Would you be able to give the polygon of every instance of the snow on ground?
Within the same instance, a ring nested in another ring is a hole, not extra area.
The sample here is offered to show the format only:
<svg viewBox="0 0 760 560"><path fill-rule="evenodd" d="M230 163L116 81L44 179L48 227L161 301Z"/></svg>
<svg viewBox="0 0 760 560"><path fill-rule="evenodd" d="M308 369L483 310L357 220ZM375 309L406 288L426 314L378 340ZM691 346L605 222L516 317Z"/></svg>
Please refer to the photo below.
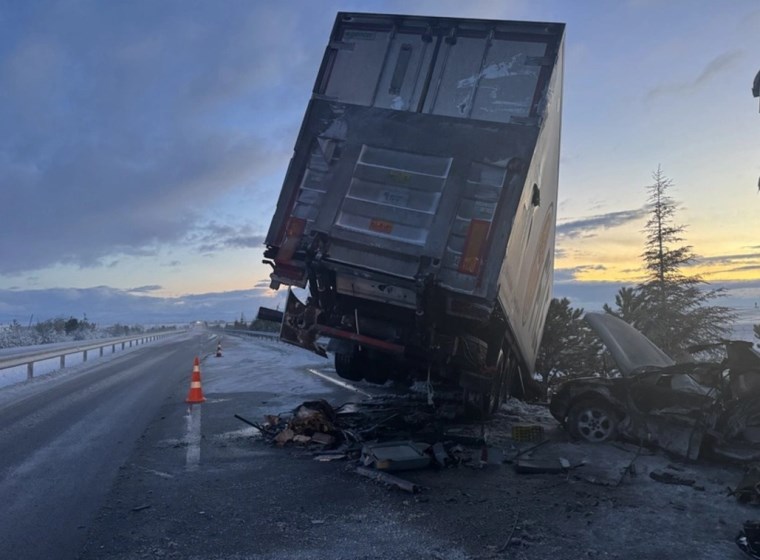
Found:
<svg viewBox="0 0 760 560"><path fill-rule="evenodd" d="M308 373L309 369L324 372L334 373L332 360L323 358L305 350L284 343L271 336L253 337L221 335L222 357L218 359L213 352L201 361L202 385L206 398L224 398L224 394L245 392L260 393L266 395L268 409L274 414L290 410L302 402L307 395L311 398L325 398L334 393L335 388L316 376ZM294 370L301 370L303 375L293 375Z"/></svg>
<svg viewBox="0 0 760 560"><path fill-rule="evenodd" d="M268 392L282 389L281 382L277 377L278 372L298 368L331 366L331 361L320 357L307 351L283 343L272 337L260 337L255 338L223 336L221 340L222 348L222 358L217 358L213 353L204 359L202 365L204 392L227 393L257 391ZM313 380L309 377L303 376L308 381L313 381L307 389L320 392L324 384Z"/></svg>

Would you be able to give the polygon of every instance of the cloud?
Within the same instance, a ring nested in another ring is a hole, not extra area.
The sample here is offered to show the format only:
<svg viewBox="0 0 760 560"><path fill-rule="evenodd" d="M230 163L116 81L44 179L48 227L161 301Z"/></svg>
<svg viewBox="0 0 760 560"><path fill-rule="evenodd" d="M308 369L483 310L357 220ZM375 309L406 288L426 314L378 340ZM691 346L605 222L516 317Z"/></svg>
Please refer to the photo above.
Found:
<svg viewBox="0 0 760 560"><path fill-rule="evenodd" d="M598 265L584 265L568 268L558 268L554 270L554 281L555 285L578 281L578 276L588 271L602 271L607 270L606 266L600 264Z"/></svg>
<svg viewBox="0 0 760 560"><path fill-rule="evenodd" d="M84 0L76 3L50 2L36 11L19 2L7 8L14 13L0 20L0 180L0 224L15 235L0 236L3 274L16 274L62 263L86 267L102 266L120 255L152 255L168 244L182 243L209 205L234 192L255 193L265 188L263 180L287 165L295 135L322 53L307 46L328 35L333 13L320 13L311 21L292 17L293 6L259 3L203 4L143 3L144 7ZM248 247L256 243L255 233L226 240L227 246ZM273 44L288 45L284 49L272 48Z"/></svg>
<svg viewBox="0 0 760 560"><path fill-rule="evenodd" d="M212 253L231 248L263 248L265 236L256 232L252 226L246 225L242 226L212 222L201 226L189 233L187 237L187 243L193 246L202 254Z"/></svg>
<svg viewBox="0 0 760 560"><path fill-rule="evenodd" d="M600 311L605 303L613 304L615 295L622 287L631 285L630 283L614 282L582 282L572 281L572 278L565 272L561 272L558 278L555 270L555 280L553 293L553 297L558 298L567 298L573 307L585 309L587 311Z"/></svg>
<svg viewBox="0 0 760 560"><path fill-rule="evenodd" d="M704 272L703 275L707 277L721 277L731 273L735 273L760 270L760 252L752 252L750 253L738 253L722 255L715 255L707 257L703 256L697 256L690 267L700 267L705 265L718 268Z"/></svg>
<svg viewBox="0 0 760 560"><path fill-rule="evenodd" d="M163 288L159 285L146 285L126 290L127 292L132 293L147 293L160 290Z"/></svg>
<svg viewBox="0 0 760 560"><path fill-rule="evenodd" d="M558 238L572 239L593 237L601 230L609 229L639 220L645 216L648 211L646 206L638 209L613 212L605 214L601 214L575 220L568 221L557 225L557 234Z"/></svg>
<svg viewBox="0 0 760 560"><path fill-rule="evenodd" d="M703 256L699 256L695 259L694 264L732 264L737 262L747 261L760 260L760 252L756 252L752 253L745 253L722 255L716 255L707 257Z"/></svg>
<svg viewBox="0 0 760 560"><path fill-rule="evenodd" d="M117 323L128 324L139 324L180 323L198 320L235 320L242 312L248 321L254 319L260 305L272 307L284 301L286 290L274 292L265 287L235 291L204 293L171 298L146 295L160 286L145 286L127 290L122 290L106 286L82 289L0 290L0 324L14 320L25 321L32 315L38 320L60 317L81 317L85 315L91 320L104 326Z"/></svg>
<svg viewBox="0 0 760 560"><path fill-rule="evenodd" d="M662 84L654 88L647 92L646 97L651 98L672 94L679 94L696 90L731 68L744 54L742 50L732 50L720 54L708 62L699 74L693 79L688 81L674 82Z"/></svg>

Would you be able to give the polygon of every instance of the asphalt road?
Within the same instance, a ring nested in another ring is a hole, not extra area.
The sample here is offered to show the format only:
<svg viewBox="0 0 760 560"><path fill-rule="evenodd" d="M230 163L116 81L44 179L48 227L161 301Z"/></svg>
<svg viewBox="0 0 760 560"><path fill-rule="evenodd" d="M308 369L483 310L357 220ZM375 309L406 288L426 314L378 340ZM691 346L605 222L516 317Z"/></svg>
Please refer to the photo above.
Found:
<svg viewBox="0 0 760 560"><path fill-rule="evenodd" d="M3 520L0 524L0 558L75 558L83 547L87 533L113 484L119 470L132 451L136 442L167 399L177 399L183 387L186 392L195 352L210 351L212 343L205 335L179 335L100 362L96 360L72 374L41 380L15 391L13 399L3 399L0 409L0 500Z"/></svg>
<svg viewBox="0 0 760 560"><path fill-rule="evenodd" d="M726 495L726 487L736 485L742 469L713 465L677 463L673 458L619 445L589 445L570 442L542 408L513 402L486 426L492 447L489 464L404 472L403 476L426 489L414 496L358 477L351 462L316 462L309 451L295 446L276 448L259 439L256 430L235 418L235 413L260 423L266 414L287 413L303 401L323 398L334 405L366 399L366 395L324 380L336 376L330 362L272 340L223 338L223 358L212 356L217 342L204 337L147 346L82 373L41 381L12 405L0 390L0 504L0 558L107 560L147 559L240 560L420 558L446 560L517 558L523 560L596 558L680 560L684 558L727 559L743 557L733 541L743 520L755 517L753 509ZM566 458L572 465L586 464L568 473L523 475L501 462L494 452L511 453L510 425L542 422L550 441L532 456L538 463ZM198 405L185 404L193 355L206 356L201 365L205 403ZM698 488L662 484L648 477L649 471L672 468L680 476L694 479ZM375 396L388 389L361 385L362 390ZM636 472L622 478L621 473L635 463Z"/></svg>

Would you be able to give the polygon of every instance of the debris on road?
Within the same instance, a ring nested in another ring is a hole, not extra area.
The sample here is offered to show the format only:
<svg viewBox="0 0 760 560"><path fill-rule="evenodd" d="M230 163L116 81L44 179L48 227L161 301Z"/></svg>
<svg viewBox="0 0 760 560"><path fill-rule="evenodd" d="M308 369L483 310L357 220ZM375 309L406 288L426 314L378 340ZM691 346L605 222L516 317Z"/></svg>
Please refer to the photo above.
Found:
<svg viewBox="0 0 760 560"><path fill-rule="evenodd" d="M311 442L321 444L327 446L333 445L337 439L333 436L322 432L315 432L311 437Z"/></svg>
<svg viewBox="0 0 760 560"><path fill-rule="evenodd" d="M520 458L514 464L514 468L517 473L524 474L557 474L565 472L568 470L558 459L541 460Z"/></svg>
<svg viewBox="0 0 760 560"><path fill-rule="evenodd" d="M746 470L736 489L729 492L729 495L736 496L737 500L741 503L756 505L760 505L760 465L754 465L746 469Z"/></svg>
<svg viewBox="0 0 760 560"><path fill-rule="evenodd" d="M668 470L658 469L650 473L650 478L656 481L667 484L689 486L694 486L696 482L696 479L688 478Z"/></svg>
<svg viewBox="0 0 760 560"><path fill-rule="evenodd" d="M744 524L742 529L736 539L736 543L741 550L749 557L760 560L760 522L756 521L746 521Z"/></svg>
<svg viewBox="0 0 760 560"><path fill-rule="evenodd" d="M360 466L356 468L356 472L360 475L398 488L409 493L418 493L422 488L418 485L407 480L375 469Z"/></svg>
<svg viewBox="0 0 760 560"><path fill-rule="evenodd" d="M288 420L276 415L266 415L264 425L259 425L236 414L235 417L244 422L257 428L265 438L281 447L290 442L302 445L314 443L324 447L329 447L336 443L339 432L335 425L337 417L333 408L324 400L304 402L295 409Z"/></svg>
<svg viewBox="0 0 760 560"><path fill-rule="evenodd" d="M234 417L239 420L255 428L260 431L262 430L262 426L241 416L235 413Z"/></svg>
<svg viewBox="0 0 760 560"><path fill-rule="evenodd" d="M517 442L541 442L544 438L544 431L542 426L538 425L514 425L511 431L512 439Z"/></svg>
<svg viewBox="0 0 760 560"><path fill-rule="evenodd" d="M433 457L437 464L441 467L446 467L451 460L449 455L441 442L436 442L431 448L432 453Z"/></svg>
<svg viewBox="0 0 760 560"><path fill-rule="evenodd" d="M276 435L274 439L277 444L281 446L288 442L293 440L296 434L289 428L285 428Z"/></svg>
<svg viewBox="0 0 760 560"><path fill-rule="evenodd" d="M329 462L337 460L342 460L348 458L348 454L340 452L334 452L332 453L316 454L313 459L320 462Z"/></svg>
<svg viewBox="0 0 760 560"><path fill-rule="evenodd" d="M293 417L288 424L288 428L299 434L310 435L316 432L330 433L336 430L334 425L336 418L334 409L324 400L306 402L297 407L293 413Z"/></svg>
<svg viewBox="0 0 760 560"><path fill-rule="evenodd" d="M431 446L424 444L417 444L410 441L404 442L388 442L365 445L362 450L361 461L366 466L372 466L376 469L384 471L392 471L413 470L425 468L430 464L431 460L430 456L425 454L420 448L427 449Z"/></svg>

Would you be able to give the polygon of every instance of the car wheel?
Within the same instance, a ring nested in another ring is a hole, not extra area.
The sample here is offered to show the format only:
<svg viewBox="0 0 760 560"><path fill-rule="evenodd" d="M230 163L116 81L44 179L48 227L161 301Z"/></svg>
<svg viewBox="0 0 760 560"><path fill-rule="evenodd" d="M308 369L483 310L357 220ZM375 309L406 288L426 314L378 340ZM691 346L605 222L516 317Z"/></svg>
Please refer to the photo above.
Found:
<svg viewBox="0 0 760 560"><path fill-rule="evenodd" d="M596 400L587 399L578 402L572 406L568 414L566 426L573 437L594 443L604 442L617 439L619 418L617 413L609 404Z"/></svg>

